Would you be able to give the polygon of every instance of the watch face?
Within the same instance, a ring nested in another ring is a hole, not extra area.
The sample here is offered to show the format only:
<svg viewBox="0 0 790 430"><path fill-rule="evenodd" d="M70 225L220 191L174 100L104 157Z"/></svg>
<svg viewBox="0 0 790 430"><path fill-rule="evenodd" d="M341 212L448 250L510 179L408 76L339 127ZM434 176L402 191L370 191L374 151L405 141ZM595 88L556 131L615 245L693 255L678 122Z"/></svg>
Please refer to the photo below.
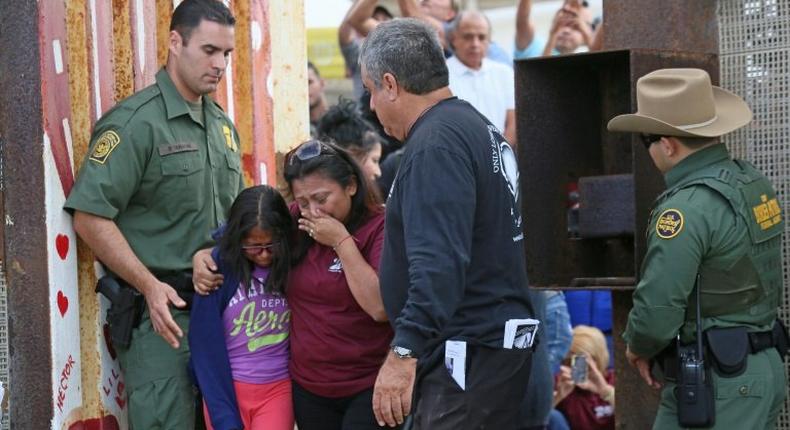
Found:
<svg viewBox="0 0 790 430"><path fill-rule="evenodd" d="M411 350L410 349L398 346L393 346L393 350L396 355L401 358L412 357L413 355Z"/></svg>

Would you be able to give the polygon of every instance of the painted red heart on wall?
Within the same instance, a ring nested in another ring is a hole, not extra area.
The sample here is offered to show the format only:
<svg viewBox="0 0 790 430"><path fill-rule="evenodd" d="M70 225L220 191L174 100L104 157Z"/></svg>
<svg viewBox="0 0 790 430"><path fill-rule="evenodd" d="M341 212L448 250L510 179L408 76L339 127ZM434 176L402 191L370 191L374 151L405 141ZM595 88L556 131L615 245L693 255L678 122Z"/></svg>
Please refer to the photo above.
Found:
<svg viewBox="0 0 790 430"><path fill-rule="evenodd" d="M70 245L68 236L62 234L58 234L56 238L56 247L59 257L63 260L65 260L68 254L69 249L69 245Z"/></svg>
<svg viewBox="0 0 790 430"><path fill-rule="evenodd" d="M67 312L69 304L69 301L65 294L64 295L62 291L58 291L57 296L57 302L58 308L61 314L61 316L65 316L66 311Z"/></svg>
<svg viewBox="0 0 790 430"><path fill-rule="evenodd" d="M69 425L68 430L118 430L121 428L118 420L114 415L107 415L100 418L93 418L85 420L81 420Z"/></svg>
<svg viewBox="0 0 790 430"><path fill-rule="evenodd" d="M112 359L115 360L116 358L116 352L112 344L109 324L105 323L103 326L103 334L105 343L109 353Z"/></svg>
<svg viewBox="0 0 790 430"><path fill-rule="evenodd" d="M115 396L115 400L120 409L124 409L126 403L126 399L120 396Z"/></svg>

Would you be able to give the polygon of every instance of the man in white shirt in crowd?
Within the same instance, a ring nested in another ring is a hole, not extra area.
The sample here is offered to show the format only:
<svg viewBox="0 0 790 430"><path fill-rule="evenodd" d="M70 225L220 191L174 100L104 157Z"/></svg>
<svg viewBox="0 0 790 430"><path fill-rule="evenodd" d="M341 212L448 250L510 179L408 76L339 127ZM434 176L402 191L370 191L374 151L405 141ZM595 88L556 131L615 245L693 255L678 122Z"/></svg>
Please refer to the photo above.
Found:
<svg viewBox="0 0 790 430"><path fill-rule="evenodd" d="M449 75L449 86L454 95L467 101L497 127L515 150L516 144L514 72L510 67L486 58L487 51L491 40L491 25L486 16L477 11L466 11L458 14L450 29L449 39L453 48L455 55L447 60Z"/></svg>

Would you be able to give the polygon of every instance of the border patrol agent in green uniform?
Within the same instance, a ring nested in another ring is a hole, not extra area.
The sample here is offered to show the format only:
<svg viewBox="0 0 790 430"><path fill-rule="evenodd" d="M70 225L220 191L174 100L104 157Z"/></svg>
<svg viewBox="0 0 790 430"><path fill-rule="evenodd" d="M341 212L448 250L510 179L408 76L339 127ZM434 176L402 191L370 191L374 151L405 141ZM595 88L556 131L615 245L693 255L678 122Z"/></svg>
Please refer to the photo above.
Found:
<svg viewBox="0 0 790 430"><path fill-rule="evenodd" d="M753 117L748 107L737 95L711 85L708 73L698 69L662 69L644 76L637 83L638 113L615 117L607 124L610 131L639 132L656 166L664 173L667 189L656 201L647 232L648 246L624 337L628 345L627 356L648 384L656 388L661 386L650 374L650 359L662 366L665 383L654 429L680 429L676 384L680 369L675 345L693 344L696 338L696 307L695 280L699 274L699 290L706 370L711 380L715 412L715 429L765 429L774 427L785 396L786 380L780 350L786 348L787 336L777 319L777 309L781 302L782 288L781 235L784 229L784 220L775 192L767 178L747 162L731 159L724 144L718 142L717 137L746 125Z"/></svg>
<svg viewBox="0 0 790 430"><path fill-rule="evenodd" d="M223 222L234 199L244 186L237 133L230 119L206 93L215 91L227 64L228 56L234 45L234 18L222 2L211 0L186 0L175 10L172 18L167 65L156 74L156 83L120 102L96 123L89 152L64 207L74 214L74 228L99 259L122 283L141 292L148 306L140 306L140 324L134 329L128 349L116 345L127 388L130 428L135 430L158 429L193 429L195 420L195 392L187 372L189 352L185 337L189 323L188 301L193 293L191 279L192 256L198 250L211 246L211 232Z"/></svg>

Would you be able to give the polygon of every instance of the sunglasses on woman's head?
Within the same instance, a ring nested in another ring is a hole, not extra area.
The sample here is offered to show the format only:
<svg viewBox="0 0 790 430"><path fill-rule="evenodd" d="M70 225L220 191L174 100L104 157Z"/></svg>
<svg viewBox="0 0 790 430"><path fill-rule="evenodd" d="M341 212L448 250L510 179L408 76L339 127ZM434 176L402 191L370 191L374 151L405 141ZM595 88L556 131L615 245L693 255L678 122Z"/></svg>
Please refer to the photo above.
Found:
<svg viewBox="0 0 790 430"><path fill-rule="evenodd" d="M311 140L302 144L296 148L287 155L287 164L292 165L295 158L301 161L306 161L323 154L337 155L336 151L331 147L317 140Z"/></svg>

